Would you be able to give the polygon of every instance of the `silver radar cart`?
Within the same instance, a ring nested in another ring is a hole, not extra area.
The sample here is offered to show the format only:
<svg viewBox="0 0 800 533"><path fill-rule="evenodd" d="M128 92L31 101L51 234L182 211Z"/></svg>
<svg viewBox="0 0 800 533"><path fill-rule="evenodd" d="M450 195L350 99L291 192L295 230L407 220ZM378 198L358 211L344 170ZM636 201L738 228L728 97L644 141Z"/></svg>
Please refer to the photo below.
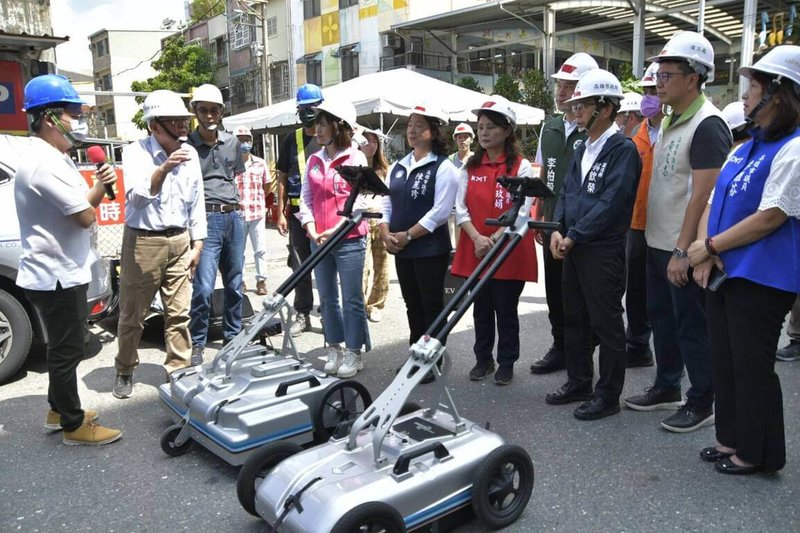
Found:
<svg viewBox="0 0 800 533"><path fill-rule="evenodd" d="M437 524L441 518L471 505L476 517L490 528L504 527L514 522L524 510L533 490L534 470L530 457L523 448L505 443L502 438L485 427L461 417L436 363L444 357L443 341L472 303L477 293L492 277L530 229L558 229L558 224L533 222L528 213L519 213L527 196L549 197L553 194L539 178L499 178L500 183L512 194L513 206L499 218L486 221L491 225L506 226L505 231L424 335L410 349L410 355L391 384L355 421L347 434L288 457L276 448L276 459L269 461L252 503L248 502L270 526L272 531L349 533L355 531L403 532ZM414 389L429 371L436 379L433 407L403 414L403 406ZM263 457L269 457L268 445Z"/></svg>
<svg viewBox="0 0 800 533"><path fill-rule="evenodd" d="M317 370L299 356L290 332L293 311L286 298L301 280L365 218L378 215L354 209L358 194L388 195L388 188L369 167L342 166L336 170L351 184L351 191L340 214L346 218L344 223L267 299L258 315L207 364L173 372L169 382L159 387L160 403L175 422L161 436L161 449L172 457L185 454L194 440L231 465L251 469L263 462L257 456L262 445L279 442L285 454L295 453L302 445L327 440L342 422L349 422L347 426L372 403L366 387L356 381L342 380ZM280 318L284 335L280 353L252 342L277 314ZM255 486L240 488L252 496Z"/></svg>

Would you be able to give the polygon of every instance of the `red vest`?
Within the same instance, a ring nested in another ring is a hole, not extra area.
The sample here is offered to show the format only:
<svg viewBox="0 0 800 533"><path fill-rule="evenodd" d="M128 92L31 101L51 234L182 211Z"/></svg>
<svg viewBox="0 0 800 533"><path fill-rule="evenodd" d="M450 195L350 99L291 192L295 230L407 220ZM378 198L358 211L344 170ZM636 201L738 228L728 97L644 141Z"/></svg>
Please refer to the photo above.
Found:
<svg viewBox="0 0 800 533"><path fill-rule="evenodd" d="M487 226L485 222L486 218L497 218L511 206L511 199L507 190L497 183L497 178L507 175L517 176L522 157L518 157L509 174L506 167L505 155L500 156L497 161L490 161L485 153L479 167L467 168L467 187L465 201L472 223L478 232L486 236L499 229L495 226ZM530 230L495 274L493 279L533 281L537 281L538 270L533 233ZM453 275L467 277L472 273L482 259L476 258L473 240L464 234L459 239L451 271Z"/></svg>

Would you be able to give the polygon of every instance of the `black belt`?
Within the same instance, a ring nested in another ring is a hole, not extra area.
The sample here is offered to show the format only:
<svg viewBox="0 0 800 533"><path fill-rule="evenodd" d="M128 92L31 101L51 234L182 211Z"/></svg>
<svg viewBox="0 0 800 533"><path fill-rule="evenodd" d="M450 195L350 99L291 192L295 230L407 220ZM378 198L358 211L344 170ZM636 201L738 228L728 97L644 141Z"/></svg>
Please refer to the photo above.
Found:
<svg viewBox="0 0 800 533"><path fill-rule="evenodd" d="M241 204L218 204L206 203L205 206L207 212L214 212L225 213L242 210Z"/></svg>
<svg viewBox="0 0 800 533"><path fill-rule="evenodd" d="M140 229L139 228L127 227L130 229L139 234L146 236L151 236L170 237L180 235L187 231L187 228L173 227L156 231Z"/></svg>

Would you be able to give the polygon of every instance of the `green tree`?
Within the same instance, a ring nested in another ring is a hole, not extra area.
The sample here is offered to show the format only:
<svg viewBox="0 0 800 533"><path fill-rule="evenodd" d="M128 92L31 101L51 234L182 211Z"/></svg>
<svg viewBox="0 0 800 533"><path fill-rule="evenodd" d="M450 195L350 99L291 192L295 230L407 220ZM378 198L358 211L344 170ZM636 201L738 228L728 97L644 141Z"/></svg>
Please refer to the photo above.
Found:
<svg viewBox="0 0 800 533"><path fill-rule="evenodd" d="M529 69L524 72L522 78L521 103L544 110L547 115L552 110L553 102L553 96L550 88L550 84L542 71L534 69Z"/></svg>
<svg viewBox="0 0 800 533"><path fill-rule="evenodd" d="M620 81L624 93L631 92L641 94L642 90L638 84L640 80L633 74L632 65L626 62L619 65L614 73Z"/></svg>
<svg viewBox="0 0 800 533"><path fill-rule="evenodd" d="M159 58L152 62L152 67L158 71L157 75L144 81L133 81L130 88L136 92L150 92L160 89L166 89L181 93L187 93L193 88L203 84L213 82L212 58L210 52L198 45L187 45L181 35L167 40ZM147 129L142 119L142 111L138 110L132 120L139 129ZM135 97L138 103L143 102L144 97Z"/></svg>
<svg viewBox="0 0 800 533"><path fill-rule="evenodd" d="M470 76L465 76L460 79L456 84L458 86L481 93L484 92L478 81L474 78Z"/></svg>
<svg viewBox="0 0 800 533"><path fill-rule="evenodd" d="M521 94L518 81L508 74L502 74L497 77L493 91L493 93L504 97L508 100L514 102L519 102L523 99Z"/></svg>
<svg viewBox="0 0 800 533"><path fill-rule="evenodd" d="M194 23L210 19L225 12L225 0L191 0L189 8L191 15L191 23Z"/></svg>

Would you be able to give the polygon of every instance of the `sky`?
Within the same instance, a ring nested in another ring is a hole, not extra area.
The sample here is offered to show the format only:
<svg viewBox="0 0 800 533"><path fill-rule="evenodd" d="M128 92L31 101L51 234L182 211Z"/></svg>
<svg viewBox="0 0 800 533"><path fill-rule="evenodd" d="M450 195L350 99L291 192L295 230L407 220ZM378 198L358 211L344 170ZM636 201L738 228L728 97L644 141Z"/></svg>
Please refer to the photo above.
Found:
<svg viewBox="0 0 800 533"><path fill-rule="evenodd" d="M184 7L184 0L51 0L51 17L54 36L69 36L70 40L56 48L57 65L60 70L92 74L92 59L89 44L88 36L102 29L126 30L159 29L164 18L171 18L177 21L185 20Z"/></svg>

